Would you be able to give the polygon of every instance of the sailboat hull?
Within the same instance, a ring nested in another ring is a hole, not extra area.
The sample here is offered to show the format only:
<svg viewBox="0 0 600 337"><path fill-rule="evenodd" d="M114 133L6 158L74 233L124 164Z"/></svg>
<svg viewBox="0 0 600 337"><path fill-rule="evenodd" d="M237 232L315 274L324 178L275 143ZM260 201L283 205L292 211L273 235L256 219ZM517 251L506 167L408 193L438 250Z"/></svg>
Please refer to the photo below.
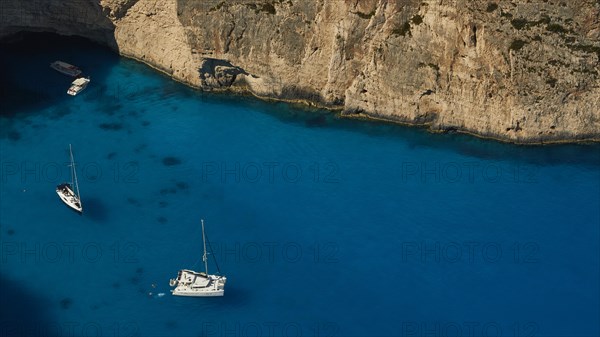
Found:
<svg viewBox="0 0 600 337"><path fill-rule="evenodd" d="M71 188L70 184L64 183L57 186L56 191L61 200L70 208L80 214L82 214L82 208L81 203Z"/></svg>

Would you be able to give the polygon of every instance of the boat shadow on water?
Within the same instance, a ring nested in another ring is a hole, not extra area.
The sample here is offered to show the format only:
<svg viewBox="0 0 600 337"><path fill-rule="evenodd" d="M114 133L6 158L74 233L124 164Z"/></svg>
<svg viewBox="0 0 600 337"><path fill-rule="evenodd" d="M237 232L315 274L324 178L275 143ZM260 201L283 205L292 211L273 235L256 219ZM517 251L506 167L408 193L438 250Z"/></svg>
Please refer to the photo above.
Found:
<svg viewBox="0 0 600 337"><path fill-rule="evenodd" d="M82 198L82 202L85 206L84 213L83 211L83 216L90 219L94 222L102 223L106 221L108 217L108 209L102 200L98 198L92 197L85 197L87 198Z"/></svg>
<svg viewBox="0 0 600 337"><path fill-rule="evenodd" d="M243 306L250 303L250 298L249 294L253 293L248 289L243 289L236 286L232 284L230 284L225 292L225 296L223 296L223 303L226 305L237 306L235 307Z"/></svg>

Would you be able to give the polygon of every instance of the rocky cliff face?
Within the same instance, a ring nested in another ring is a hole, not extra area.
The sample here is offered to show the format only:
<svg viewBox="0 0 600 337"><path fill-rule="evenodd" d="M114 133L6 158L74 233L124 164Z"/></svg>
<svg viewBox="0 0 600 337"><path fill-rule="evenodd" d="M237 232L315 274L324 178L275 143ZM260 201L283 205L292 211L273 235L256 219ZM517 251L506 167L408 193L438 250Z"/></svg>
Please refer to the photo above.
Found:
<svg viewBox="0 0 600 337"><path fill-rule="evenodd" d="M491 0L487 2L464 0L125 0L34 1L4 0L0 37L21 30L40 30L85 36L112 46L124 55L138 59L172 75L176 79L207 90L227 90L252 93L261 97L302 101L342 110L344 115L369 117L415 124L425 124L436 130L456 130L518 142L568 141L600 138L600 0Z"/></svg>

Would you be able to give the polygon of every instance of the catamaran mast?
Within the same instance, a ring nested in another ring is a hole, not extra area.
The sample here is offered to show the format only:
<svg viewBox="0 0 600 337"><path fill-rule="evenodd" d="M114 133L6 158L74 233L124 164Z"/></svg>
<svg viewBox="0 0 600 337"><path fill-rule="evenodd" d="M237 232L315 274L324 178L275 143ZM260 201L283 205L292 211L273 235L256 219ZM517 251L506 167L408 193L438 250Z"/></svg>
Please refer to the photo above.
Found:
<svg viewBox="0 0 600 337"><path fill-rule="evenodd" d="M208 277L207 259L207 255L206 244L205 236L204 223L203 219L201 219L202 227L203 245L204 251L203 258L205 269L205 273Z"/></svg>
<svg viewBox="0 0 600 337"><path fill-rule="evenodd" d="M220 271L220 270L219 266L213 251L210 240L206 234L205 235L208 246L208 254L211 254L213 258L213 260L217 269L218 274L222 273Z"/></svg>
<svg viewBox="0 0 600 337"><path fill-rule="evenodd" d="M75 165L74 159L73 157L71 144L69 144L70 150L72 177L72 185L74 185L76 190L77 197L79 200L80 205L81 205L81 201L80 196L77 179Z"/></svg>

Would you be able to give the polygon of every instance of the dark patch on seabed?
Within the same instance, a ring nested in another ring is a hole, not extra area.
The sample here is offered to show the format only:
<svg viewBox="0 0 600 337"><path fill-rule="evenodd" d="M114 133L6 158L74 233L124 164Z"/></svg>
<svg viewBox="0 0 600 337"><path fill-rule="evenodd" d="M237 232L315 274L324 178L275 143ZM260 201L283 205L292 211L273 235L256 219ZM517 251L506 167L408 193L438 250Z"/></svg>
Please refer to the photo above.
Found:
<svg viewBox="0 0 600 337"><path fill-rule="evenodd" d="M7 132L6 136L9 140L14 141L19 141L21 138L21 133L18 133L20 132L13 130L11 130Z"/></svg>
<svg viewBox="0 0 600 337"><path fill-rule="evenodd" d="M22 137L21 133L17 130L22 129L17 124L14 119L12 119L0 116L0 139L4 139L8 140L12 142L18 142Z"/></svg>
<svg viewBox="0 0 600 337"><path fill-rule="evenodd" d="M181 91L179 86L178 83L171 82L167 82L167 84L160 88L162 89L161 94L161 98L166 98L170 97L174 95L179 95Z"/></svg>
<svg viewBox="0 0 600 337"><path fill-rule="evenodd" d="M173 166L181 164L181 160L179 158L172 156L166 156L168 157L164 157L162 161L165 166Z"/></svg>
<svg viewBox="0 0 600 337"><path fill-rule="evenodd" d="M133 87L129 88L125 88L121 96L125 99L129 101L136 101L148 99L150 97L155 97L159 95L161 91L160 87Z"/></svg>
<svg viewBox="0 0 600 337"><path fill-rule="evenodd" d="M174 188L170 187L168 188L164 188L160 190L160 194L162 195L175 194L177 193L177 190Z"/></svg>
<svg viewBox="0 0 600 337"><path fill-rule="evenodd" d="M225 197L225 193L224 189L220 186L216 185L210 185L205 187L204 186L204 191L201 192L201 194L204 199L218 201L218 202L222 202L223 201Z"/></svg>
<svg viewBox="0 0 600 337"><path fill-rule="evenodd" d="M187 190L189 188L189 184L185 182L183 182L179 181L181 182L176 182L176 185L178 189L183 190Z"/></svg>
<svg viewBox="0 0 600 337"><path fill-rule="evenodd" d="M137 207L141 206L141 203L136 199L132 197L127 198L127 200L128 203Z"/></svg>
<svg viewBox="0 0 600 337"><path fill-rule="evenodd" d="M119 103L110 101L109 101L105 99L99 101L103 103L98 103L98 110L103 113L109 116L113 116L120 111L123 107L123 105Z"/></svg>
<svg viewBox="0 0 600 337"><path fill-rule="evenodd" d="M146 144L141 144L137 146L134 150L135 153L138 154L140 153L148 147L148 145Z"/></svg>
<svg viewBox="0 0 600 337"><path fill-rule="evenodd" d="M64 298L59 302L61 309L66 310L70 309L71 305L72 307L73 302L71 298Z"/></svg>
<svg viewBox="0 0 600 337"><path fill-rule="evenodd" d="M100 125L99 123L99 128L109 131L118 131L123 129L124 127L125 126L121 123L101 123Z"/></svg>
<svg viewBox="0 0 600 337"><path fill-rule="evenodd" d="M44 123L40 123L38 124L34 124L33 123L32 128L36 130L44 128L46 128L48 125Z"/></svg>
<svg viewBox="0 0 600 337"><path fill-rule="evenodd" d="M169 329L176 329L178 326L177 322L172 320L168 320L170 321L165 322L166 327Z"/></svg>
<svg viewBox="0 0 600 337"><path fill-rule="evenodd" d="M306 121L305 123L307 127L322 127L327 125L327 120L326 116L322 115L320 115L315 117L314 117L307 120Z"/></svg>
<svg viewBox="0 0 600 337"><path fill-rule="evenodd" d="M61 105L53 109L49 116L50 120L57 120L62 118L72 113L72 109L70 106L66 105Z"/></svg>
<svg viewBox="0 0 600 337"><path fill-rule="evenodd" d="M157 221L161 224L165 224L169 221L168 220L166 217L162 216L161 216L157 218Z"/></svg>
<svg viewBox="0 0 600 337"><path fill-rule="evenodd" d="M135 271L133 276L130 279L130 283L134 285L138 285L141 281L144 271L145 270L141 267L137 267Z"/></svg>
<svg viewBox="0 0 600 337"><path fill-rule="evenodd" d="M136 274L137 275L132 276L130 279L130 283L134 285L138 285L140 282L141 276Z"/></svg>

